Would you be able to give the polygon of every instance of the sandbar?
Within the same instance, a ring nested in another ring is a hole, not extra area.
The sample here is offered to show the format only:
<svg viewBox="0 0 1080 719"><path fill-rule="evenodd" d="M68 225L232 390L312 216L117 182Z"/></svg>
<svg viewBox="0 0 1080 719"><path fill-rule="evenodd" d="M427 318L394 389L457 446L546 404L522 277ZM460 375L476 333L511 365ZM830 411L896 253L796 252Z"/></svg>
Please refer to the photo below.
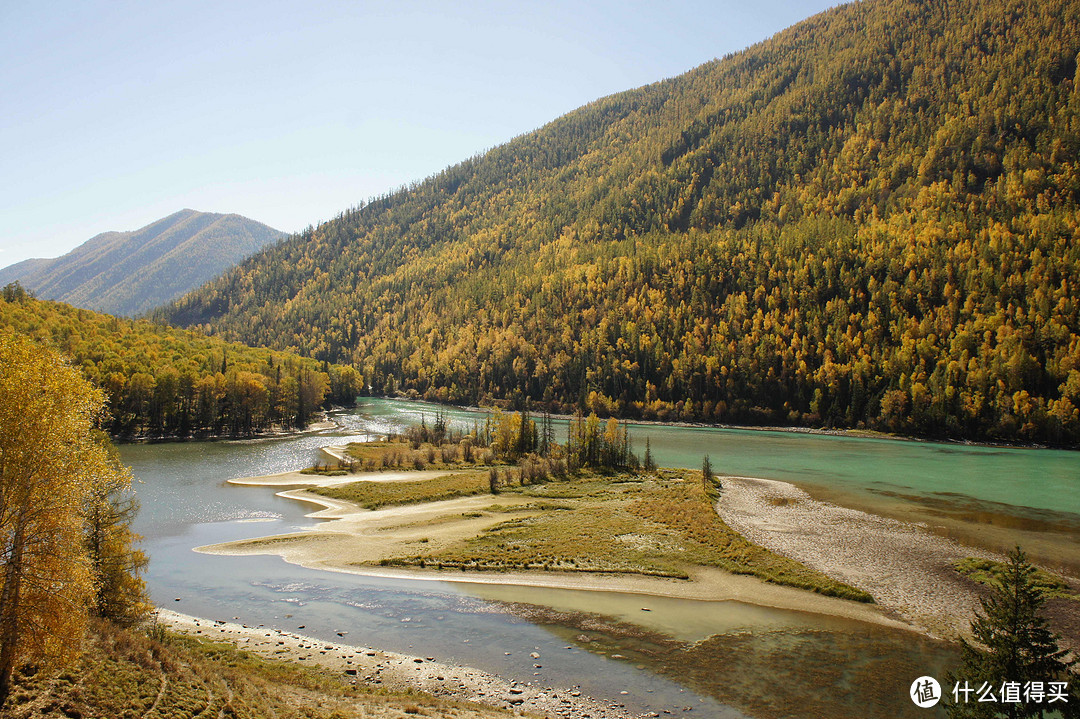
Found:
<svg viewBox="0 0 1080 719"><path fill-rule="evenodd" d="M966 635L981 594L975 584L954 571L952 563L970 556L1002 561L1002 556L934 534L928 528L815 499L801 489L786 482L748 477L726 477L718 512L727 524L755 543L792 558L827 575L867 591L882 606L933 636L950 639Z"/></svg>

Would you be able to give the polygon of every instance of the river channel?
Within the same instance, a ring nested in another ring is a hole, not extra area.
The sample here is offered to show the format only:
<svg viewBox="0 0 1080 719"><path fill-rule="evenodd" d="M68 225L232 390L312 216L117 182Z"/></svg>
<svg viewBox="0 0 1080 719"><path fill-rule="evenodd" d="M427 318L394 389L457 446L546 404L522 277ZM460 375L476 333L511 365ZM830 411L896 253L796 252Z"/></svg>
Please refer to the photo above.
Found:
<svg viewBox="0 0 1080 719"><path fill-rule="evenodd" d="M145 578L155 603L193 615L270 626L335 641L343 631L348 642L473 666L513 679L558 687L579 686L584 693L621 703L633 711L712 717L851 716L933 716L911 704L906 692L915 676L942 674L955 660L955 647L910 633L848 620L732 602L702 602L621 594L362 577L300 568L273 557L231 557L194 553L192 547L310 528L309 505L277 497L271 488L228 485L225 480L291 470L312 464L320 446L358 441L434 418L436 406L403 401L365 400L357 409L335 414L338 430L276 439L124 445L120 454L134 471L142 509L136 524L152 562ZM640 455L647 439L660 465L698 467L705 452L719 472L789 481L833 501L932 525L936 530L991 547L1019 540L1068 569L1080 564L1080 452L984 447L750 430L634 425L630 432ZM441 409L463 427L484 419L481 413ZM545 658L536 669L532 651Z"/></svg>

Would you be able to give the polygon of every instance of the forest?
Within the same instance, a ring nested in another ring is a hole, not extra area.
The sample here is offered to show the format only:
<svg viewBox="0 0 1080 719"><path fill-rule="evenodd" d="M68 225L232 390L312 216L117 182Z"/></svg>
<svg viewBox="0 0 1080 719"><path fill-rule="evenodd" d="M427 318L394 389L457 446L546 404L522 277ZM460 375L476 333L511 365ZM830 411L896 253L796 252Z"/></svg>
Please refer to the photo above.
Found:
<svg viewBox="0 0 1080 719"><path fill-rule="evenodd" d="M244 436L273 429L303 428L315 412L331 404L352 405L361 389L362 381L356 369L302 358L293 353L253 348L196 333L139 320L123 319L57 302L38 300L15 282L0 290L0 325L39 341L66 356L94 386L104 389L107 401L101 428L117 437L175 437Z"/></svg>
<svg viewBox="0 0 1080 719"><path fill-rule="evenodd" d="M744 51L702 65L681 76L602 99L427 179L370 201L265 250L155 316L237 340L355 366L375 391L471 405L528 399L539 409L647 419L862 428L935 437L1074 445L1080 440L1080 205L1079 1L1073 0L872 0L833 8Z"/></svg>

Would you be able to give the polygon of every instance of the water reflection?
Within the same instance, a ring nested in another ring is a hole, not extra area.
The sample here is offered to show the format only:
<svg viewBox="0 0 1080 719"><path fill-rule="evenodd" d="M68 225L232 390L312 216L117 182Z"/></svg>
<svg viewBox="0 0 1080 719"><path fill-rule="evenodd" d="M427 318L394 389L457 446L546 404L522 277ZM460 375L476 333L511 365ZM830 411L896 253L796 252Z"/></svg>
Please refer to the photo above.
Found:
<svg viewBox="0 0 1080 719"><path fill-rule="evenodd" d="M771 630L760 628L715 634L699 642L680 641L662 633L645 632L633 624L614 622L598 616L554 615L546 618L541 615L532 619L575 645L675 679L693 690L759 718L891 716L905 718L935 716L915 707L905 696L912 679L923 674L942 676L957 660L952 647L912 634L851 621L822 618L821 625Z"/></svg>

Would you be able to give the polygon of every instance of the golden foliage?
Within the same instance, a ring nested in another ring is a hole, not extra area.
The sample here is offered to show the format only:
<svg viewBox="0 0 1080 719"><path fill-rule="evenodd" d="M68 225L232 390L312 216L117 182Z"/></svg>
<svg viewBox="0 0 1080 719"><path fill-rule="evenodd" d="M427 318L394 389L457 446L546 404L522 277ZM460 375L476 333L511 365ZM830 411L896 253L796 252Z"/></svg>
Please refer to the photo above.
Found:
<svg viewBox="0 0 1080 719"><path fill-rule="evenodd" d="M5 695L13 667L30 660L44 664L69 661L78 653L87 610L94 598L94 579L83 541L83 511L95 487L117 482L117 468L93 432L105 398L58 355L6 329L0 331L0 700Z"/></svg>
<svg viewBox="0 0 1080 719"><path fill-rule="evenodd" d="M256 349L192 331L169 328L145 321L118 318L56 302L35 300L15 284L0 291L0 324L44 342L70 357L86 378L105 391L109 414L104 426L113 435L185 436L196 435L243 435L278 427L304 426L313 412L328 402L351 404L364 384L354 368L315 362L290 353Z"/></svg>

